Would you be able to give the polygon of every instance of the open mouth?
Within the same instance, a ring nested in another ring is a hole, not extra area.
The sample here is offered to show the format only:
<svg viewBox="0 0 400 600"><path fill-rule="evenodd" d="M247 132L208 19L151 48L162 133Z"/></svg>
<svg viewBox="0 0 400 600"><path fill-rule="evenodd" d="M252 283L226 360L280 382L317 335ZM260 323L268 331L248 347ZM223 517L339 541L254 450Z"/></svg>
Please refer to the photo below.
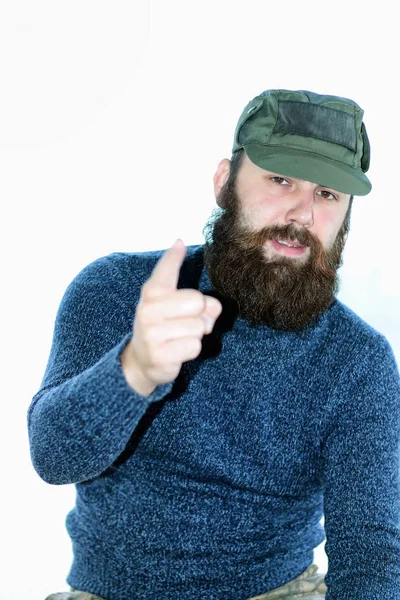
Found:
<svg viewBox="0 0 400 600"><path fill-rule="evenodd" d="M270 240L273 248L278 252L285 255L290 256L299 256L305 253L308 247L299 243L297 240L289 240L277 238L274 238Z"/></svg>
<svg viewBox="0 0 400 600"><path fill-rule="evenodd" d="M281 239L280 239L276 239L277 242L282 245L289 247L299 248L306 247L296 241L287 242L289 241Z"/></svg>

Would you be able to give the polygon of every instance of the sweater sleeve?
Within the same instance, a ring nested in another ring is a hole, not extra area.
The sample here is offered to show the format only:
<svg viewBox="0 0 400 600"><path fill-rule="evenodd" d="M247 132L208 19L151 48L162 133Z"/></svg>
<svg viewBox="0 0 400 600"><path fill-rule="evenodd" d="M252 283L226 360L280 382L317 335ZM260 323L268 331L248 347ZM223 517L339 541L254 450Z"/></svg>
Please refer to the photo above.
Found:
<svg viewBox="0 0 400 600"><path fill-rule="evenodd" d="M328 558L328 572L325 578L328 590L325 600L400 600L400 383L398 369L390 346L382 336L376 334L355 358L357 364L352 374L344 373L336 392L336 407L323 446L324 474L324 512L326 536L326 551Z"/></svg>
<svg viewBox="0 0 400 600"><path fill-rule="evenodd" d="M113 255L93 262L79 274L68 288L61 302L56 319L52 346L46 370L40 391L34 397L28 412L28 427L32 462L37 472L47 483L64 484L86 481L99 475L112 464L124 450L135 428L151 403L163 398L172 388L172 384L159 385L148 398L138 395L126 382L120 362L121 352L130 338L135 309L140 293L140 286L131 282L127 286L127 274L120 273Z"/></svg>

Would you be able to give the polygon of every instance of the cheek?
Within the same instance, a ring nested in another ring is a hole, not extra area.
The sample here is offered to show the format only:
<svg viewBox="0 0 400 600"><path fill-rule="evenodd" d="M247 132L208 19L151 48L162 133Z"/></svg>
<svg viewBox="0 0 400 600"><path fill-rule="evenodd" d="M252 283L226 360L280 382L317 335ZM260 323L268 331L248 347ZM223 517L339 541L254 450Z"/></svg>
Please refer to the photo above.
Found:
<svg viewBox="0 0 400 600"><path fill-rule="evenodd" d="M315 232L324 246L327 248L331 248L335 240L340 229L344 219L344 215L333 214L326 212L318 215L317 231Z"/></svg>
<svg viewBox="0 0 400 600"><path fill-rule="evenodd" d="M277 224L282 223L282 218L277 212L273 210L271 206L267 206L259 203L257 203L252 206L247 207L242 213L245 222L247 226L254 230L259 230L265 227Z"/></svg>
<svg viewBox="0 0 400 600"><path fill-rule="evenodd" d="M284 209L281 202L278 202L264 193L254 193L251 195L243 196L241 203L243 217L247 224L254 229L258 229L275 224L284 222Z"/></svg>

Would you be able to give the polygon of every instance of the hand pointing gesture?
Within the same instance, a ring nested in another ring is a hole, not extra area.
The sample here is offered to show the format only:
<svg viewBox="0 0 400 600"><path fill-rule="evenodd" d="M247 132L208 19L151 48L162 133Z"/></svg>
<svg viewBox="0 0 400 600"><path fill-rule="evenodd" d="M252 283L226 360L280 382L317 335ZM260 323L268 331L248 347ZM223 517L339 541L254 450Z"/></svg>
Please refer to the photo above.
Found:
<svg viewBox="0 0 400 600"><path fill-rule="evenodd" d="M193 289L177 289L179 274L186 252L186 248L181 240L177 240L173 246L162 256L156 265L151 276L142 287L139 303L136 310L133 328L133 337L122 353L121 360L123 371L128 382L140 395L149 396L157 385L173 381L177 376L183 363L197 357L201 351L201 338L211 332L216 319L221 312L222 306L218 300Z"/></svg>

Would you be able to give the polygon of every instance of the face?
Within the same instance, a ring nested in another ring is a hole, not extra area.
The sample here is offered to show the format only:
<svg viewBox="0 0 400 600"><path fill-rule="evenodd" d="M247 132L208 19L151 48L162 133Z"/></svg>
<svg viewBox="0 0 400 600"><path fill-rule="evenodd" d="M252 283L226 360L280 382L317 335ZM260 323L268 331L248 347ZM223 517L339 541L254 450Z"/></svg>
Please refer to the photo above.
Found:
<svg viewBox="0 0 400 600"><path fill-rule="evenodd" d="M349 207L350 195L339 192L310 182L284 176L261 169L249 160L245 154L236 181L236 191L241 203L241 217L243 225L254 231L273 225L292 225L299 233L300 238L305 230L315 236L326 250L331 250ZM300 243L300 239L290 240L271 239L266 241L265 254L269 260L279 256L288 257L297 262L304 262L309 258L310 248ZM221 191L219 187L225 178L228 165L222 160L216 182L217 197Z"/></svg>
<svg viewBox="0 0 400 600"><path fill-rule="evenodd" d="M348 229L350 196L309 182L287 177L260 169L245 156L235 177L229 177L230 162L225 160L220 163L214 181L218 204L222 209L218 215L212 216L205 228L206 239L204 257L213 288L221 297L233 301L241 315L254 323L263 323L277 329L301 330L330 306L338 289L337 274Z"/></svg>

